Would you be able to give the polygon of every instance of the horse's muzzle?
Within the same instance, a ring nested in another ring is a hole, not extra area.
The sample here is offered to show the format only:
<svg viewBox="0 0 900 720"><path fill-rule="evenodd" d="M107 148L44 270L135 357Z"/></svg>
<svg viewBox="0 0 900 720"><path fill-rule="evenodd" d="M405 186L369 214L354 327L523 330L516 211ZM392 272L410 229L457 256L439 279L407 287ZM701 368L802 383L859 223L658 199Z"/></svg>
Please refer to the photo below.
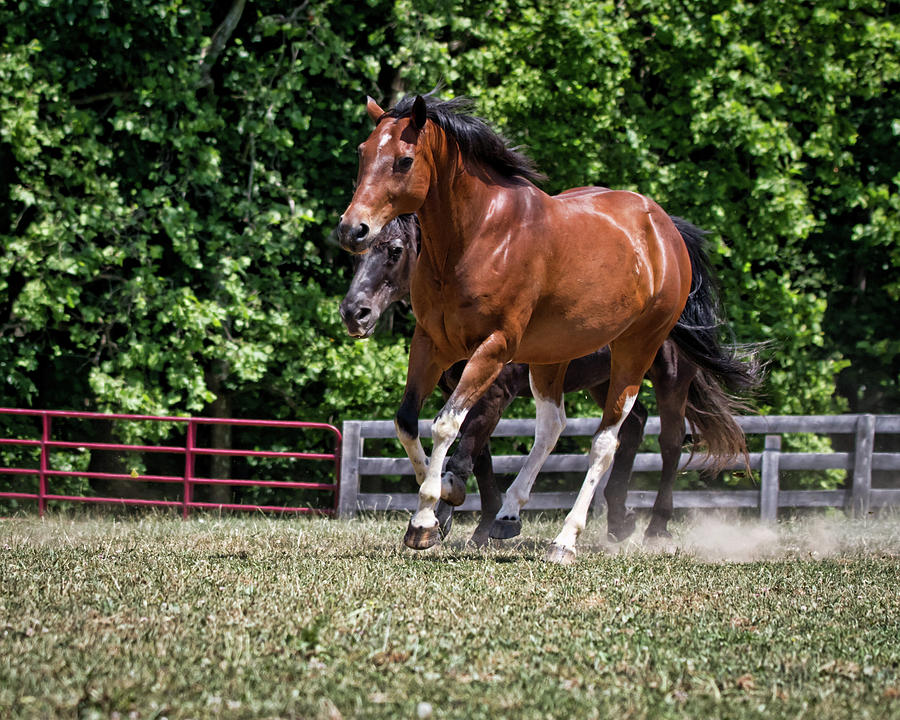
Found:
<svg viewBox="0 0 900 720"><path fill-rule="evenodd" d="M339 307L340 314L349 335L352 337L359 339L370 337L373 333L378 316L373 313L371 307L359 302L359 300L351 301L346 297Z"/></svg>
<svg viewBox="0 0 900 720"><path fill-rule="evenodd" d="M355 254L362 254L369 248L370 234L368 225L364 223L354 224L349 223L342 220L338 226L337 233L338 241L343 249Z"/></svg>

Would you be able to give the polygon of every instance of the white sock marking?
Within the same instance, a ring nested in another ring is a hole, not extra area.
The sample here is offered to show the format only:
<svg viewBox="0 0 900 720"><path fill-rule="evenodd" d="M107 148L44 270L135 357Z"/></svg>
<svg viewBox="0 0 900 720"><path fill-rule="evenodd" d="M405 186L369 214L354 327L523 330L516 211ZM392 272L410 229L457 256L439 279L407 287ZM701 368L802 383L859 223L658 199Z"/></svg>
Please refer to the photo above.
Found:
<svg viewBox="0 0 900 720"><path fill-rule="evenodd" d="M434 508L441 496L442 486L442 467L448 451L456 438L460 427L467 414L467 410L459 410L449 409L445 406L439 414L432 426L433 447L424 480L420 485L418 508L411 521L412 525L416 527L433 527L437 522L434 512Z"/></svg>
<svg viewBox="0 0 900 720"><path fill-rule="evenodd" d="M566 418L562 399L558 403L551 399L543 397L536 391L531 374L529 374L532 391L536 404L536 424L535 441L525 463L505 495L503 504L496 517L518 518L522 508L528 502L533 484L541 468L556 444L560 435L566 424Z"/></svg>
<svg viewBox="0 0 900 720"><path fill-rule="evenodd" d="M555 540L555 544L574 550L576 539L586 524L587 513L590 507L596 488L607 469L611 466L618 443L617 436L620 428L636 401L636 395L626 397L621 417L615 425L607 427L594 438L591 449L589 469L572 509L566 518L562 530Z"/></svg>

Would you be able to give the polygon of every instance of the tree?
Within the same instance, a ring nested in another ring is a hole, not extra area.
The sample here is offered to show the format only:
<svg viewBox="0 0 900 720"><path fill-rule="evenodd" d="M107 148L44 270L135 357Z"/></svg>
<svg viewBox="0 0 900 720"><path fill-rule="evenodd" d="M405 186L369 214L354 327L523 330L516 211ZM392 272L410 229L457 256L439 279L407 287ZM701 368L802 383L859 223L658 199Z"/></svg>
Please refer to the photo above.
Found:
<svg viewBox="0 0 900 720"><path fill-rule="evenodd" d="M532 0L374 0L370 3L243 1L98 2L25 0L0 10L0 237L0 360L10 405L319 419L390 416L402 390L409 317L365 344L347 339L335 311L351 263L328 239L357 173L354 147L370 130L362 106L366 93L388 103L404 92L428 90L443 82L442 95L470 95L484 118L531 153L548 177L548 192L588 183L636 189L708 230L728 312L738 342L769 341L770 379L760 409L788 413L829 411L850 408L890 411L898 398L898 335L891 304L898 298L898 30L896 2L826 0L813 4L654 1L537 3Z"/></svg>
<svg viewBox="0 0 900 720"><path fill-rule="evenodd" d="M524 143L549 178L548 191L589 183L629 188L650 194L669 210L709 229L730 319L739 342L769 341L769 381L762 409L790 413L828 412L846 407L834 392L837 374L849 367L868 368L896 355L895 332L885 332L884 300L895 289L897 150L895 134L898 30L890 2L804 4L719 2L538 3L512 0L498 3L470 2L397 3L400 87L427 88L444 79L448 91L473 95L482 113L516 142ZM882 258L884 293L866 295L868 323L859 324L860 282L847 283L848 270L866 263L859 255L859 245ZM896 387L895 363L880 383Z"/></svg>
<svg viewBox="0 0 900 720"><path fill-rule="evenodd" d="M330 416L320 401L326 389L311 370L343 336L335 312L322 308L343 283L335 249L324 240L353 171L343 150L360 126L359 114L335 112L352 96L362 97L367 75L378 68L370 56L352 60L357 48L334 32L331 26L363 22L357 11L335 3L318 3L282 16L257 4L257 15L236 22L227 46L212 51L208 35L217 25L199 2L99 4L74 0L51 5L24 3L22 14L6 10L3 79L11 89L3 108L3 154L10 159L10 191L1 208L6 221L4 269L7 326L1 339L5 364L20 403L156 413L202 412L221 396L238 393L240 406L259 412L262 402L281 406L262 414ZM40 379L71 376L77 383L63 386Z"/></svg>

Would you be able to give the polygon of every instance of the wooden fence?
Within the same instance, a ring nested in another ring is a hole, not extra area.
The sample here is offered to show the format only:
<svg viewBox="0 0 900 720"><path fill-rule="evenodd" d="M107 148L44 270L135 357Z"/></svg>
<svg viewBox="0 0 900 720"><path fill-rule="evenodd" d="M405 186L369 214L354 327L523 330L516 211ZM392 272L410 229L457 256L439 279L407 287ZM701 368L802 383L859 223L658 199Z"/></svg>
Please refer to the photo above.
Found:
<svg viewBox="0 0 900 720"><path fill-rule="evenodd" d="M675 508L759 508L761 519L768 522L774 521L779 507L841 507L857 516L865 516L873 508L900 504L900 489L872 488L872 470L900 473L900 453L874 452L876 434L900 434L900 415L863 415L828 416L746 416L736 418L746 435L765 435L764 450L750 455L751 468L758 472L759 488L752 490L676 491L673 499ZM343 425L343 448L338 515L349 518L359 511L414 510L418 501L415 493L369 493L360 491L360 479L365 476L412 475L412 468L406 457L375 457L365 455L366 440L396 438L393 421L345 421ZM846 488L834 490L780 490L780 474L785 471L831 469L848 470ZM809 433L832 436L846 435L853 439L851 452L806 453L782 450L782 434ZM574 501L576 492L534 492L526 508L530 510L570 509ZM546 462L541 472L586 472L587 455L553 453ZM503 420L497 426L493 437L534 437L535 420ZM568 419L564 436L591 436L597 428L598 418ZM524 456L493 456L494 471L498 474L516 473L524 462ZM634 472L661 471L661 459L658 453L638 453L634 465ZM633 490L628 493L627 505L632 508L651 508L656 492ZM480 497L470 493L460 509L466 511L480 511ZM659 417L652 417L647 420L645 435L659 434ZM682 469L697 468L701 461L686 454L682 457ZM431 421L420 421L419 434L430 438ZM602 507L604 478L594 500L596 510ZM731 469L743 468L743 463L735 463ZM534 486L540 489L540 476ZM403 451L397 442L398 456Z"/></svg>

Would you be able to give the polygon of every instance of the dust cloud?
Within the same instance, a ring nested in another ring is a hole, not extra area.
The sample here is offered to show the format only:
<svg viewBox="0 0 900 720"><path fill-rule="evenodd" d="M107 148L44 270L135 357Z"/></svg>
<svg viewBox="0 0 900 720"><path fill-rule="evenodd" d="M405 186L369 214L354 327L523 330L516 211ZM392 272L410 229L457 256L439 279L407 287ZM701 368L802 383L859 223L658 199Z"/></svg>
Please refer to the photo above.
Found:
<svg viewBox="0 0 900 720"><path fill-rule="evenodd" d="M820 559L839 556L875 554L900 557L900 516L889 515L861 520L851 519L839 513L783 520L770 525L740 517L698 512L683 521L669 524L673 537L661 543L649 546L643 545L641 550L652 552L683 553L708 562L732 562L743 563L756 561L799 558ZM640 536L635 532L635 541L640 543Z"/></svg>

